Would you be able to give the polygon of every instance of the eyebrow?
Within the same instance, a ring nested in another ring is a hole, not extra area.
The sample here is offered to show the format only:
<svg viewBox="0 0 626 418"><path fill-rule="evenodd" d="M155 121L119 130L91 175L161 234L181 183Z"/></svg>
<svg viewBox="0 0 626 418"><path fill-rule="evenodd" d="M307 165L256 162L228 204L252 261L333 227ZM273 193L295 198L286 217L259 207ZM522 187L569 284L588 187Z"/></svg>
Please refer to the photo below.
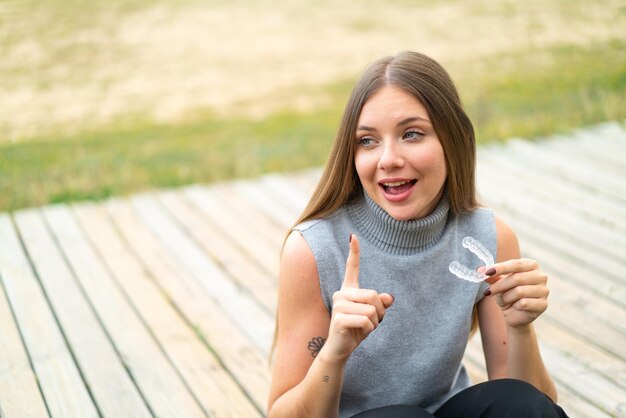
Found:
<svg viewBox="0 0 626 418"><path fill-rule="evenodd" d="M406 118L400 121L397 125L398 126L402 126L413 122L420 121L431 123L428 119L422 117L416 116L412 117ZM359 125L356 130L371 131L376 131L376 129L375 128L363 125Z"/></svg>

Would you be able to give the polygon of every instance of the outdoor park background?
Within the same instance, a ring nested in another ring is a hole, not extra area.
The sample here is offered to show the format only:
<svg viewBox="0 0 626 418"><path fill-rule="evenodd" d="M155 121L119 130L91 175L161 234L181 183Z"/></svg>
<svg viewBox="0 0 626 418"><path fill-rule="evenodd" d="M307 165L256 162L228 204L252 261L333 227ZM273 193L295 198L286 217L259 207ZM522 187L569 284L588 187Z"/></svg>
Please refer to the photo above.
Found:
<svg viewBox="0 0 626 418"><path fill-rule="evenodd" d="M418 50L436 58L448 69L457 84L481 142L500 140L515 136L534 138L609 120L625 121L626 115L626 3L622 0L537 0L521 1L385 0L305 1L235 0L126 0L0 0L0 212L56 202L103 198L146 190L319 166L324 164L342 109L356 76L373 59L405 49Z"/></svg>

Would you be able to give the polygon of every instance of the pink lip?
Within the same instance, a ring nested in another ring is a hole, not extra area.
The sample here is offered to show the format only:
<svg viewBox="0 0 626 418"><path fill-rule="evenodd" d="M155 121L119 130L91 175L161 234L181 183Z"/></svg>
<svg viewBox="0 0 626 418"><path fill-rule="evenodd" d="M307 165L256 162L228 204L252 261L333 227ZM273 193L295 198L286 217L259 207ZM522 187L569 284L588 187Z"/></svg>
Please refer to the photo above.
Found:
<svg viewBox="0 0 626 418"><path fill-rule="evenodd" d="M413 191L417 182L415 179L392 178L390 179L384 179L378 182L378 184L382 191L384 197L387 201L395 203L403 201L409 198ZM403 181L415 181L408 189L401 193L397 194L392 194L387 192L383 184L386 183L402 182Z"/></svg>

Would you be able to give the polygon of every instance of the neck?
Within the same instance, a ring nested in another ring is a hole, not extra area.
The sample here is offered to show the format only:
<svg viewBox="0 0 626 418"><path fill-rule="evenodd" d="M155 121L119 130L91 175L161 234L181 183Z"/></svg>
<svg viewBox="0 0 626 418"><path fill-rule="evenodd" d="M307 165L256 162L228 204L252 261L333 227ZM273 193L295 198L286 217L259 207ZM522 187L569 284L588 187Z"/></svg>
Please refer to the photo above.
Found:
<svg viewBox="0 0 626 418"><path fill-rule="evenodd" d="M379 206L366 194L349 207L350 216L354 219L360 234L366 239L385 251L398 254L410 254L431 245L439 239L444 231L449 211L449 203L447 193L444 192L437 204L429 215L416 219L405 221L400 221L393 218Z"/></svg>

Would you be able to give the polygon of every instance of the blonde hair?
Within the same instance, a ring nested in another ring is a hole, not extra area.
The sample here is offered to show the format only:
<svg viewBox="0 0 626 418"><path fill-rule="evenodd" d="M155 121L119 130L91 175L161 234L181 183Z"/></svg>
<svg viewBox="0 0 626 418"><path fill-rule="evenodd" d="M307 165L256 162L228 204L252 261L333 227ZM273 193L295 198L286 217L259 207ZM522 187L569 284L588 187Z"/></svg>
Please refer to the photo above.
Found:
<svg viewBox="0 0 626 418"><path fill-rule="evenodd" d="M443 67L430 57L414 51L403 51L394 56L384 57L371 64L360 77L353 89L347 104L331 151L322 175L307 206L294 225L312 219L324 218L359 196L362 190L354 163L356 129L362 108L368 99L384 86L390 85L400 89L413 96L425 107L442 146L444 153L447 173L446 186L450 202L450 210L455 214L467 213L478 206L475 189L475 169L476 149L473 125L463 108L454 83ZM472 324L472 332L476 327L476 316L474 312ZM274 340L275 346L278 330L277 319Z"/></svg>

